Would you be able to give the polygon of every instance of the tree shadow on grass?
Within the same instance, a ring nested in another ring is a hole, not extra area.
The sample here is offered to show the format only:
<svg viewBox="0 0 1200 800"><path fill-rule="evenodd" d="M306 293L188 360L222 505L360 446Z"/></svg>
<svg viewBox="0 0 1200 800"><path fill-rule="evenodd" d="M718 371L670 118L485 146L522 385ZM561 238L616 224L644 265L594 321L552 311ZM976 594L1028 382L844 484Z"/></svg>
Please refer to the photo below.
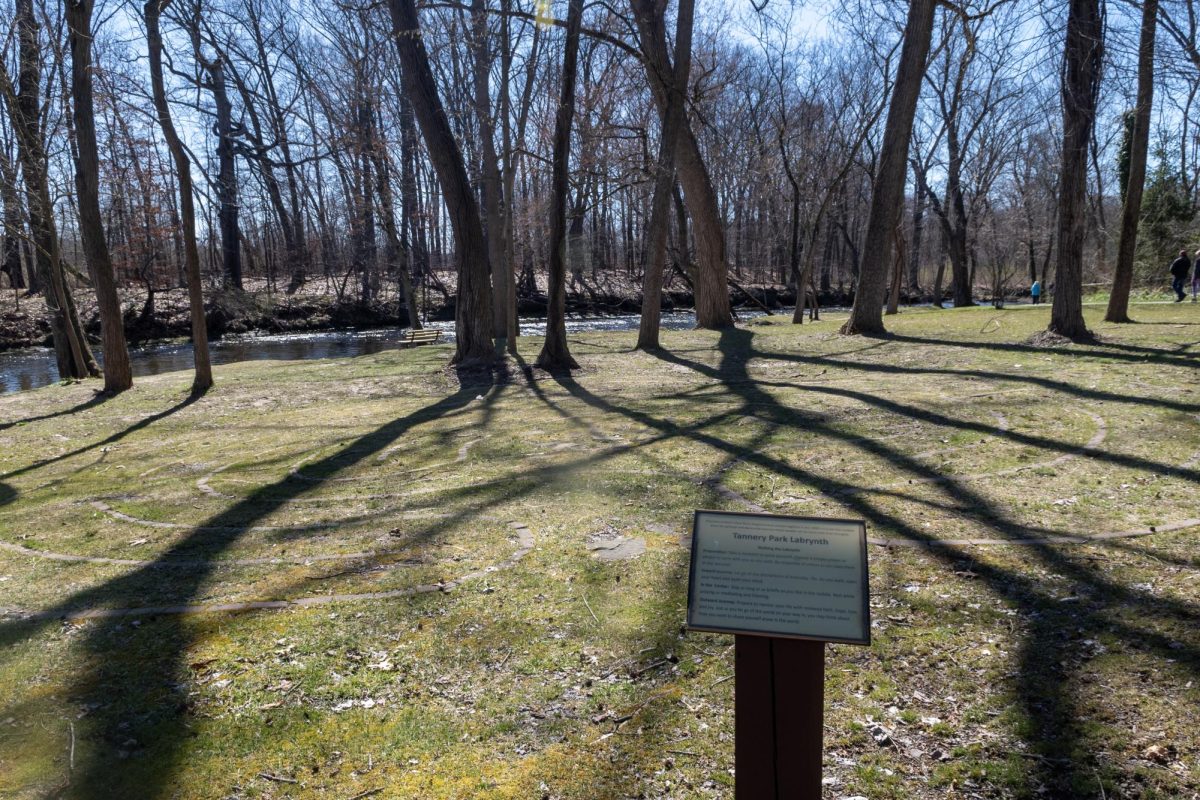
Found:
<svg viewBox="0 0 1200 800"><path fill-rule="evenodd" d="M201 626L181 616L163 615L138 629L140 647L130 648L131 631L122 617L98 617L79 634L82 662L88 665L73 681L68 697L93 709L85 734L92 745L84 748L64 795L89 800L122 796L155 797L163 795L184 754L189 728L187 702L175 691L187 674L186 654ZM0 647L8 647L43 632L58 619L88 609L136 607L165 588L179 605L186 604L204 589L221 553L237 542L253 523L278 510L287 500L306 493L392 443L416 427L437 420L469 404L481 386L464 384L455 394L391 422L356 440L351 446L308 466L308 481L290 475L247 496L193 530L153 562L97 586L78 592L32 618L0 622ZM198 566L172 573L169 586L163 588L161 562L194 561ZM139 752L151 766L137 768L118 757ZM153 421L148 420L119 434L123 436Z"/></svg>
<svg viewBox="0 0 1200 800"><path fill-rule="evenodd" d="M958 339L942 340L896 333L888 333L886 339L893 341L910 344L997 351L1036 355L1046 354L1076 356L1084 355L1109 360L1144 364L1148 363L1167 366L1200 367L1200 354L1188 354L1181 351L1125 344L1097 338L1089 339L1081 346L1070 348L1008 342L984 342ZM1194 345L1186 344L1183 349Z"/></svg>
<svg viewBox="0 0 1200 800"><path fill-rule="evenodd" d="M1047 569L1070 580L1082 602L1065 603L1030 575L989 562L969 548L946 546L928 549L935 560L978 576L994 594L1015 604L1029 625L1019 645L1018 668L1013 685L1014 700L1028 722L1017 729L1033 752L1027 782L1030 791L1051 791L1055 797L1097 792L1098 768L1110 773L1116 768L1094 762L1096 749L1082 720L1081 681L1075 666L1089 655L1081 648L1084 641L1113 636L1129 649L1142 650L1166 662L1175 662L1190 675L1200 675L1200 646L1169 630L1155 629L1150 620L1192 632L1200 628L1200 607L1193 603L1163 598L1113 582L1094 566L1054 546L1033 544L1029 550ZM664 351L658 356L733 387L747 408L766 409L766 424L852 441L864 453L889 461L895 468L931 482L941 477L936 470L882 444L845 435L810 413L784 406L751 379L745 367L751 357L778 358L780 354L754 351L748 331L723 331L719 344L723 359L717 368L677 358ZM622 415L659 431L666 437L683 436L726 452L730 459L745 461L798 482L841 490L838 502L874 526L892 530L905 539L933 543L927 534L884 510L850 484L838 478L824 478L770 456L727 441L704 430L706 423L688 428L594 395L568 376L554 377L574 397L605 413ZM955 506L985 509L980 516L1000 534L1007 535L1028 530L963 483L936 483ZM1150 470L1165 465L1121 458L1115 463ZM1027 443L1062 450L1062 443L1030 436ZM888 409L900 415L916 411L893 402ZM861 392L863 402L881 404L880 398ZM950 424L956 421L939 417L937 424Z"/></svg>
<svg viewBox="0 0 1200 800"><path fill-rule="evenodd" d="M763 351L756 354L761 357L832 369L843 369L868 373L881 373L899 376L937 376L975 378L990 380L1001 379L1008 382L1030 385L1078 398L1170 409L1187 413L1200 413L1200 403L1189 403L1158 397L1154 398L1121 394L1077 386L1066 381L1032 375L1022 375L977 369L960 369L931 366L912 366L903 364L862 362L845 359L850 353L840 353L833 355L806 355L788 352ZM909 337L907 341L947 347L957 347L964 343L917 339ZM743 380L752 384L757 381L739 374L730 374L730 381ZM1031 351L1043 354L1053 354L1052 350L1030 347ZM1065 350L1062 355L1078 355L1081 351ZM1127 359L1136 363L1145 363L1145 359L1139 357ZM903 337L892 336L886 341L906 341ZM992 348L989 344L971 345L981 349ZM718 368L720 374L724 368Z"/></svg>
<svg viewBox="0 0 1200 800"><path fill-rule="evenodd" d="M201 399L202 395L190 394L187 397L168 408L147 417L101 440L50 458L43 459L16 470L0 475L0 479L16 477L110 444L117 442L136 432L141 430L186 408Z"/></svg>
<svg viewBox="0 0 1200 800"><path fill-rule="evenodd" d="M0 431L17 426L79 413L102 404L114 396L101 391L96 391L93 397L66 409L35 416L0 423Z"/></svg>

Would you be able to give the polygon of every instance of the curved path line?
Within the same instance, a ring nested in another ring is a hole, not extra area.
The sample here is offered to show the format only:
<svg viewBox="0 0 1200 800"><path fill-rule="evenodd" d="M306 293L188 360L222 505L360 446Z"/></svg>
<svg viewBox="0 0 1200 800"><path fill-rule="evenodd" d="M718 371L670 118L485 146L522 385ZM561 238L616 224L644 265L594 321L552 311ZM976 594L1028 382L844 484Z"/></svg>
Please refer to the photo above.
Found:
<svg viewBox="0 0 1200 800"><path fill-rule="evenodd" d="M14 609L3 609L0 613L15 616L28 621L59 619L70 621L125 617L240 612L294 608L305 608L337 602L351 602L365 600L385 600L436 592L451 592L466 582L497 572L510 569L531 552L535 544L534 535L524 523L510 523L518 539L518 548L504 561L471 572L452 580L436 584L424 584L403 589L366 593L318 595L282 600L266 600L211 604L189 604L124 608L96 608L66 613L26 612Z"/></svg>
<svg viewBox="0 0 1200 800"><path fill-rule="evenodd" d="M183 523L163 522L144 519L132 516L113 508L102 500L88 501L88 505L117 520L146 527L161 529L186 529L198 531L226 532L237 531L247 532L252 531L276 531L324 529L355 524L351 522L340 521L318 522L285 526L196 526Z"/></svg>
<svg viewBox="0 0 1200 800"><path fill-rule="evenodd" d="M7 542L0 541L0 548L21 555L55 561L157 568L224 568L236 566L256 566L289 564L302 566L321 562L365 560L408 552L400 548L388 548L340 554L321 554L309 556L280 556L242 559L216 559L212 560L192 559L151 560L147 559L128 559L61 553L31 548Z"/></svg>
<svg viewBox="0 0 1200 800"><path fill-rule="evenodd" d="M116 520L145 527L170 530L175 529L185 529L199 531L227 532L320 530L361 525L376 521L375 517L356 520L341 520L278 526L199 526L182 523L153 521L133 516L120 511L100 500L87 501L89 505ZM452 516L448 513L394 510L388 515L395 518L422 519L434 519ZM364 495L358 499L371 499Z"/></svg>

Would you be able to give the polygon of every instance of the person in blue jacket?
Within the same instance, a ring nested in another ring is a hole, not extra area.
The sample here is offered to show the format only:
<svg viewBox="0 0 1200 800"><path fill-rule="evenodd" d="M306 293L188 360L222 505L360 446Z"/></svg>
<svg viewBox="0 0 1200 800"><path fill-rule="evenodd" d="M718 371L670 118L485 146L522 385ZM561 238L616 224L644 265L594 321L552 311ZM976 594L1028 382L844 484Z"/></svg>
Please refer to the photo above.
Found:
<svg viewBox="0 0 1200 800"><path fill-rule="evenodd" d="M1031 287L1032 305L1040 304L1041 300L1041 284L1039 280L1035 280Z"/></svg>

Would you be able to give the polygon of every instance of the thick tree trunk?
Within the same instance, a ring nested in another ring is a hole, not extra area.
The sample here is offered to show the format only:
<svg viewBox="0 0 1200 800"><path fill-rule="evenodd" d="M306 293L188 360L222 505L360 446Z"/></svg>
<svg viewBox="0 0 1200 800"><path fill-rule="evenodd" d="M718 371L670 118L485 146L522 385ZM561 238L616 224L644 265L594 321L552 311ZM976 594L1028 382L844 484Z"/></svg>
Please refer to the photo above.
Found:
<svg viewBox="0 0 1200 800"><path fill-rule="evenodd" d="M1055 278L1055 288L1049 330L1073 340L1089 336L1082 313L1082 274L1083 248L1086 230L1085 207L1088 176L1088 154L1098 98L1102 55L1102 20L1099 0L1070 0L1069 5L1062 85L1063 122L1063 144L1060 174L1058 212L1058 260Z"/></svg>
<svg viewBox="0 0 1200 800"><path fill-rule="evenodd" d="M677 170L693 225L696 247L697 274L695 284L695 302L698 328L723 329L733 325L727 278L726 247L724 226L715 189L701 153L698 142L687 121L686 110L675 158ZM666 84L673 72L664 29L656 32L644 29L642 18L635 15L638 24L647 75L661 118L665 119L668 103L668 89Z"/></svg>
<svg viewBox="0 0 1200 800"><path fill-rule="evenodd" d="M1141 34L1139 48L1137 102L1130 144L1129 170L1123 208L1116 268L1105 320L1109 322L1129 322L1128 309L1133 273L1133 266L1145 177L1150 123L1153 100L1153 60L1157 22L1158 0L1144 0Z"/></svg>
<svg viewBox="0 0 1200 800"><path fill-rule="evenodd" d="M935 0L911 0L898 67L873 189L859 280L850 317L841 329L844 334L883 334L882 310L892 252L892 239L902 213L911 132L932 35Z"/></svg>
<svg viewBox="0 0 1200 800"><path fill-rule="evenodd" d="M648 350L659 348L662 284L666 258L666 245L669 222L669 210L675 175L675 155L681 145L686 123L686 94L690 69L693 10L692 0L680 0L677 17L676 48L673 72L663 74L666 85L666 102L654 190L649 221L645 237L646 247L644 262L642 310L637 347ZM665 41L664 5L653 0L629 0L643 40ZM696 223L697 251L699 257L701 233ZM695 288L697 296L701 293L698 284Z"/></svg>
<svg viewBox="0 0 1200 800"><path fill-rule="evenodd" d="M206 323L198 247L196 238L195 215L190 166L186 152L173 124L164 88L162 61L162 43L159 22L161 11L170 0L147 0L143 9L147 32L147 47L152 89L152 96L158 122L172 157L179 189L180 219L183 231L185 271L188 285L195 373L192 388L193 394L201 394L207 391L213 384Z"/></svg>
<svg viewBox="0 0 1200 800"><path fill-rule="evenodd" d="M216 122L215 129L218 139L216 151L218 159L218 177L217 184L218 216L222 245L222 264L227 284L239 290L244 288L243 284L238 196L232 116L232 106L228 97L223 60L219 56L216 61L206 65L216 110Z"/></svg>
<svg viewBox="0 0 1200 800"><path fill-rule="evenodd" d="M458 273L456 312L457 347L452 363L489 362L493 361L491 294L487 247L478 206L468 179L462 155L439 97L421 34L415 0L388 0L394 35L401 62L404 87L426 142L429 157L438 176L454 233Z"/></svg>
<svg viewBox="0 0 1200 800"><path fill-rule="evenodd" d="M80 232L86 260L95 284L101 322L103 346L103 368L106 392L118 393L132 387L132 374L123 326L123 318L99 204L99 162L92 91L91 48L92 37L91 24L94 0L66 0L66 14L72 59L72 94L78 153L76 165L76 186L79 206Z"/></svg>
<svg viewBox="0 0 1200 800"><path fill-rule="evenodd" d="M9 161L6 153L0 152L0 195L3 205L3 226L0 232L0 271L8 275L10 286L14 289L27 289L21 258L20 247L24 226L22 217L19 193L16 185L17 175L15 166Z"/></svg>
<svg viewBox="0 0 1200 800"><path fill-rule="evenodd" d="M508 307L509 285L512 280L507 253L504 207L510 199L503 195L502 177L495 145L495 130L491 108L490 76L492 65L492 53L486 0L472 0L475 110L481 144L483 221L486 235L492 276L493 335L497 338L508 336Z"/></svg>
<svg viewBox="0 0 1200 800"><path fill-rule="evenodd" d="M974 305L972 297L972 283L967 249L966 232L955 223L948 228L947 236L951 266L953 303L955 307L969 306Z"/></svg>
<svg viewBox="0 0 1200 800"><path fill-rule="evenodd" d="M547 329L543 348L536 362L537 366L549 371L562 371L578 368L578 364L570 354L566 336L565 318L566 259L567 237L567 202L571 129L575 108L575 94L580 30L584 0L569 0L561 93L557 111L554 136L549 255L549 304L547 316Z"/></svg>

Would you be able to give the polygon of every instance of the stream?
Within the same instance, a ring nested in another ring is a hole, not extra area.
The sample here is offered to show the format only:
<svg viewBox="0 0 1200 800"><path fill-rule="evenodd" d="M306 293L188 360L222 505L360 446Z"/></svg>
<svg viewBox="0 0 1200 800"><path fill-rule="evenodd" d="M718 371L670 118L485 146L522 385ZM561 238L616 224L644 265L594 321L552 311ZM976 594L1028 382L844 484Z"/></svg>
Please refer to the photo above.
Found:
<svg viewBox="0 0 1200 800"><path fill-rule="evenodd" d="M326 331L288 334L228 337L210 342L210 354L213 365L256 360L292 360L341 358L372 354L395 347L402 331L390 329ZM49 348L29 348L0 352L0 394L43 387L59 381L53 350ZM191 369L193 365L192 348L187 341L144 345L129 349L134 377ZM638 314L601 317L567 317L568 334L592 331L635 331L640 323ZM662 328L669 330L689 330L695 323L695 313L688 311L662 313ZM522 334L533 336L545 335L545 318L521 320ZM442 342L454 341L454 322L429 322L426 327L442 329ZM761 311L738 310L738 317L743 320L764 315ZM780 309L779 314L791 314L790 309ZM97 346L96 355L102 362L102 354Z"/></svg>

